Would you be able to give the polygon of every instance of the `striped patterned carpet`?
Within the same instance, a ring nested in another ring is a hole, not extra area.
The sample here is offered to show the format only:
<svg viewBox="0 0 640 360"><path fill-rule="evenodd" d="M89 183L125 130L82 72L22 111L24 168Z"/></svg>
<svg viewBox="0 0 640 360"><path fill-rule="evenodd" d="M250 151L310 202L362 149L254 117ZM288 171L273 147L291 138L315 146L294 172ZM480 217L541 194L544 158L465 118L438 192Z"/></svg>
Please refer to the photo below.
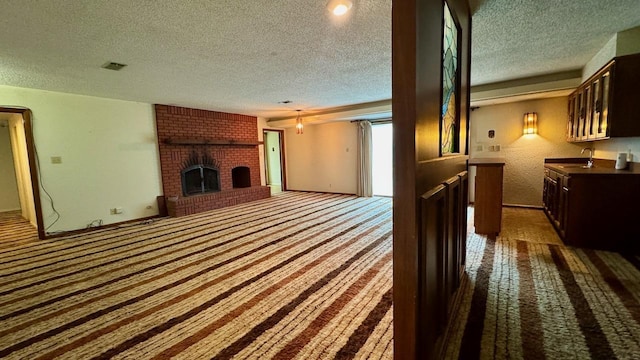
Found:
<svg viewBox="0 0 640 360"><path fill-rule="evenodd" d="M345 195L286 192L269 199L181 218L167 218L145 224L109 229L41 242L26 222L15 221L16 213L4 214L0 222L0 359L102 359L111 358L164 359L173 357L184 359L291 359L362 358L379 359L392 357L392 247L391 199L386 198L359 198Z"/></svg>
<svg viewBox="0 0 640 360"><path fill-rule="evenodd" d="M286 192L266 200L177 219L167 219L40 242L34 230L14 212L0 215L0 359L92 359L115 358L158 359L269 359L392 358L391 255L391 199L383 198L366 199L343 195ZM496 242L469 232L467 268L445 346L445 359L640 359L640 262L637 257L564 247L544 229L545 221L530 221L540 215L517 209L509 215L502 234Z"/></svg>
<svg viewBox="0 0 640 360"><path fill-rule="evenodd" d="M541 239L537 242L528 239L524 241L498 237L497 241L488 240L482 236L470 233L468 240L467 276L462 284L455 315L450 327L445 354L448 359L640 359L640 262L637 257L629 256L624 257L616 253L571 248L555 244L555 239ZM520 223L519 227L527 227L527 224Z"/></svg>

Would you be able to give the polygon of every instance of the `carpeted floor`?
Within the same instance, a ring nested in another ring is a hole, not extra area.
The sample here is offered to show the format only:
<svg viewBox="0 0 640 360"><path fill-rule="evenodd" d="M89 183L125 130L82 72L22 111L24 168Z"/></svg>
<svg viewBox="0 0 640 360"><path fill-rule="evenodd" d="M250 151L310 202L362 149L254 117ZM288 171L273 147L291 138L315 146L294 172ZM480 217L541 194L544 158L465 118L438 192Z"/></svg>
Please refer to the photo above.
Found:
<svg viewBox="0 0 640 360"><path fill-rule="evenodd" d="M391 255L391 199L383 198L366 199L342 195L286 192L266 200L177 219L170 219L45 241L37 240L35 230L14 212L0 215L0 358L41 359L135 358L139 360L175 358L316 359L343 358L391 359L392 355ZM640 262L637 257L564 247L540 210L505 208L502 232L495 242L469 231L467 269L444 347L446 359L640 359Z"/></svg>
<svg viewBox="0 0 640 360"><path fill-rule="evenodd" d="M23 221L22 230L10 213L0 219L0 358L41 359L64 358L68 359L111 358L164 359L172 357L187 359L218 359L239 358L261 359L392 358L392 313L391 200L387 198L357 198L353 196L306 193L284 193L270 199L182 218L164 219L151 223L39 242Z"/></svg>

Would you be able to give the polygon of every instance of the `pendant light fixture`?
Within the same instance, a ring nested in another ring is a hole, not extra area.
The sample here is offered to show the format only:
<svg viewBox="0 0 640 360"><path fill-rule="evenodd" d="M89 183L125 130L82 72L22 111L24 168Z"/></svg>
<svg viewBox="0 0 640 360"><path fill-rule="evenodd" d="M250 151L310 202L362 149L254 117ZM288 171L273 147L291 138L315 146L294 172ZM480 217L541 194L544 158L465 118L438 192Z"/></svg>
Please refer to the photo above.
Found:
<svg viewBox="0 0 640 360"><path fill-rule="evenodd" d="M298 112L296 120L296 134L303 134L303 127L301 115L301 110L295 110Z"/></svg>

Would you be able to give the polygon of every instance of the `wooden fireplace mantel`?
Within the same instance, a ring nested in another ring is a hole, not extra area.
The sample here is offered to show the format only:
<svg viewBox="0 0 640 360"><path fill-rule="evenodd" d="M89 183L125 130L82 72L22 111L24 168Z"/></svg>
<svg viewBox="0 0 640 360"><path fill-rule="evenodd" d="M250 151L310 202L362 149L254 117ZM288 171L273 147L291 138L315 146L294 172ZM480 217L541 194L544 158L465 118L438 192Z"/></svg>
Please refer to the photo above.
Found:
<svg viewBox="0 0 640 360"><path fill-rule="evenodd" d="M208 145L247 146L256 146L264 144L261 141L253 142L230 140L210 139L197 139L175 138L168 138L163 142L168 145Z"/></svg>

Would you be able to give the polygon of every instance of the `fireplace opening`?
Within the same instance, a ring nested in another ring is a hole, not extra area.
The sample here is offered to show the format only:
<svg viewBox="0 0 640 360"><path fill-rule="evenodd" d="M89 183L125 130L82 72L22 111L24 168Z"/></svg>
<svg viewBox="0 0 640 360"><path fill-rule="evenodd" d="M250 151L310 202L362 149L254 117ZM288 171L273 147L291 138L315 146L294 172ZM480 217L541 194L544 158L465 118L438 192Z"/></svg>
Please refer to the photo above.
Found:
<svg viewBox="0 0 640 360"><path fill-rule="evenodd" d="M251 187L250 168L245 166L241 166L232 169L232 180L233 188L244 188Z"/></svg>
<svg viewBox="0 0 640 360"><path fill-rule="evenodd" d="M194 165L181 170L183 193L186 196L220 191L220 184L219 173L217 169L206 165Z"/></svg>

